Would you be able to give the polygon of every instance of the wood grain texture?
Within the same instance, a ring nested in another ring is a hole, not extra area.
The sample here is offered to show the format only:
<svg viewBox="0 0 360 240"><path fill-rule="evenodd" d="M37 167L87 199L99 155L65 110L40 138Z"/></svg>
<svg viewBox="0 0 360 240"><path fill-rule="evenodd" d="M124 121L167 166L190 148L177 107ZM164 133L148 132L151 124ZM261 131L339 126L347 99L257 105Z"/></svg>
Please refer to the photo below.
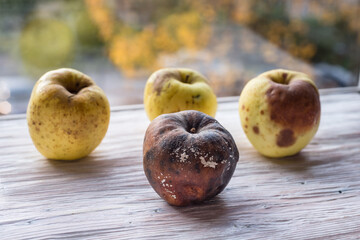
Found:
<svg viewBox="0 0 360 240"><path fill-rule="evenodd" d="M240 157L234 176L225 190L212 200L201 205L182 208L170 206L157 196L148 183L142 169L142 146L144 133L149 123L141 106L113 109L109 130L101 145L88 158L73 162L50 161L45 159L37 152L30 139L24 115L20 116L0 118L0 239L207 239L360 239L360 94L354 88L345 90L321 91L322 112L320 128L314 139L300 154L282 159L268 159L258 154L247 140L241 128L237 108L237 98L227 98L221 100L216 118L231 132L238 146Z"/></svg>

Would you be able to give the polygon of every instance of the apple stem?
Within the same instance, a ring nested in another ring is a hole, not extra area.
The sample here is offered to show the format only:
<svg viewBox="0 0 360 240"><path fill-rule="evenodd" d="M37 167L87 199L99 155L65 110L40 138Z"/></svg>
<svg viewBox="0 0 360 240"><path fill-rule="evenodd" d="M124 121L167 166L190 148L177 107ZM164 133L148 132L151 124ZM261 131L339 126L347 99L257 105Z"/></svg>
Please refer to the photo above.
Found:
<svg viewBox="0 0 360 240"><path fill-rule="evenodd" d="M190 76L188 75L186 75L185 79L185 83L188 83L188 80Z"/></svg>
<svg viewBox="0 0 360 240"><path fill-rule="evenodd" d="M195 128L191 128L190 131L191 133L195 133L196 131L196 129Z"/></svg>

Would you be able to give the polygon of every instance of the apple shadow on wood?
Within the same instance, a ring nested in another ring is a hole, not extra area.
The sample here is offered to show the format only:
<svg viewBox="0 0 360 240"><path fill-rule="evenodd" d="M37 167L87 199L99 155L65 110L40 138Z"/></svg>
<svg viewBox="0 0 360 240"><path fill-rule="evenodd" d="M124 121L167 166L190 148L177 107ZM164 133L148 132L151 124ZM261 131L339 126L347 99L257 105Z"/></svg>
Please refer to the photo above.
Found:
<svg viewBox="0 0 360 240"><path fill-rule="evenodd" d="M67 174L80 175L78 174L86 175L86 177L97 177L100 175L104 175L104 174L107 170L108 169L113 168L110 161L101 161L101 157L95 155L91 155L86 157L79 159L71 161L54 160L50 159L46 159L50 166L56 170L56 171L60 171L65 173Z"/></svg>
<svg viewBox="0 0 360 240"><path fill-rule="evenodd" d="M310 161L308 155L301 152L291 156L279 158L272 158L264 156L261 156L263 159L272 163L278 165L278 167L285 169L288 171L295 172L301 172L303 173L313 166L316 165L315 162Z"/></svg>
<svg viewBox="0 0 360 240"><path fill-rule="evenodd" d="M184 215L185 217L195 219L204 222L208 222L214 220L228 219L228 216L231 212L231 210L224 200L221 196L221 194L220 194L211 199L206 201L202 203L196 204L192 206L186 208L182 207L174 206L173 207L180 215Z"/></svg>

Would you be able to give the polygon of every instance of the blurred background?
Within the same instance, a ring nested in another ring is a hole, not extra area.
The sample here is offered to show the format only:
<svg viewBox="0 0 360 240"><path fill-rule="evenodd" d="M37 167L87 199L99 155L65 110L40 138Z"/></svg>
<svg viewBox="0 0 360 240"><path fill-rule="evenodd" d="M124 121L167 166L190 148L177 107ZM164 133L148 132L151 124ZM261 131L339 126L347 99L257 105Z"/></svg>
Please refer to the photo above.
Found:
<svg viewBox="0 0 360 240"><path fill-rule="evenodd" d="M360 0L186 0L180 1L170 0L53 0L0 0L0 115L25 112L32 88L41 75L50 70L62 67L70 67L81 71L92 77L106 93L112 106L142 103L145 83L150 74L157 69L165 67L188 67L198 70L206 76L218 97L227 96L238 96L246 82L262 72L276 68L283 68L305 72L312 76L319 88L345 87L357 85L358 80L360 53Z"/></svg>

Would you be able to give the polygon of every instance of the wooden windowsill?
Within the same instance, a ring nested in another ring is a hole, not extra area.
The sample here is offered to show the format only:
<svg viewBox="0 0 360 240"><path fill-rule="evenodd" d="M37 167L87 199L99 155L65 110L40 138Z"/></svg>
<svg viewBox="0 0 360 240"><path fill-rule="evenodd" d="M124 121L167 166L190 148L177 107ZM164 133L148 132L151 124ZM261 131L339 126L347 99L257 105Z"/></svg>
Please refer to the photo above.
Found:
<svg viewBox="0 0 360 240"><path fill-rule="evenodd" d="M28 133L25 115L0 117L0 231L2 239L52 239L56 238L73 239L181 239L204 239L208 238L227 239L308 239L312 238L333 239L351 239L360 237L360 96L355 87L342 89L321 90L322 111L320 127L312 142L297 155L281 159L270 159L259 155L246 138L241 128L238 112L238 97L220 98L216 119L233 135L240 153L240 158L234 176L225 190L215 198L201 205L180 208L170 206L157 195L149 185L143 172L142 161L142 146L144 134L149 122L141 105L113 108L108 133L100 146L88 158L73 162L52 161L47 160L38 153L32 143Z"/></svg>

